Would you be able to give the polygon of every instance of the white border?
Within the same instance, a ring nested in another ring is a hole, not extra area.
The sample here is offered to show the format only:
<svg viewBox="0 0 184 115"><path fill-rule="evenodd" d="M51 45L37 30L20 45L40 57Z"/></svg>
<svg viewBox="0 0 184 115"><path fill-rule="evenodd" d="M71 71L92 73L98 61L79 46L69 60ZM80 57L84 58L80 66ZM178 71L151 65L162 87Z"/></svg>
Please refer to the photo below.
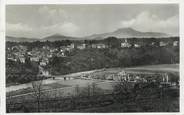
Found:
<svg viewBox="0 0 184 115"><path fill-rule="evenodd" d="M5 103L6 99L5 94L5 2L2 0L0 0L0 54L1 52L0 59L0 97L1 95L0 102L0 114L3 115L4 115L5 111Z"/></svg>
<svg viewBox="0 0 184 115"><path fill-rule="evenodd" d="M1 98L0 103L1 101L0 110L0 115L5 115L6 113L6 107L5 103L6 99L5 94L5 50L5 4L8 5L13 5L36 4L171 4L175 3L179 4L180 12L180 58L180 112L178 113L179 112L173 113L175 112L167 113L121 113L106 113L111 115L116 114L121 114L128 115L126 114L139 115L145 114L154 115L156 114L161 115L165 115L172 114L170 115L180 114L184 113L184 92L184 78L182 77L184 74L184 73L182 70L184 69L184 65L183 61L184 57L184 51L183 46L184 40L184 0L138 0L0 0L0 46L0 51L2 55L0 55L0 76L1 74L0 81L0 90ZM21 115L28 114L39 114L43 115L47 114L51 115L52 114L59 114L63 115L68 114L74 115L72 114L104 114L102 113L16 113L10 113L14 115L23 114Z"/></svg>
<svg viewBox="0 0 184 115"><path fill-rule="evenodd" d="M135 4L148 3L159 3L157 4L164 3L179 3L179 0L6 0L6 4L122 4L120 3L126 4L126 3L130 4L134 4L137 3Z"/></svg>
<svg viewBox="0 0 184 115"><path fill-rule="evenodd" d="M181 2L180 3L180 16L179 14L180 18L180 23L179 21L180 25L180 112L183 113L184 113L184 102L183 104L184 100L184 79L183 77L184 73L183 69L184 71L184 60L183 62L184 58L184 1L183 1Z"/></svg>

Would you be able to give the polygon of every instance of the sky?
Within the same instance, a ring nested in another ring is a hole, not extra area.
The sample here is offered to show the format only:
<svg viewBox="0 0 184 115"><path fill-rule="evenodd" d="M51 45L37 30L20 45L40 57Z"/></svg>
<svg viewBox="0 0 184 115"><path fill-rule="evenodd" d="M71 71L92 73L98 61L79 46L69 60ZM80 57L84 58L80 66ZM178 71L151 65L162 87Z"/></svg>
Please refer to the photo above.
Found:
<svg viewBox="0 0 184 115"><path fill-rule="evenodd" d="M179 6L176 4L94 4L89 5L85 4L81 5L71 5L66 5L6 5L6 35L10 36L19 37L38 38L42 38L54 34L59 34L69 36L81 37L96 34L115 31L120 28L124 28L129 27L139 31L146 32L161 32L173 35L179 35Z"/></svg>

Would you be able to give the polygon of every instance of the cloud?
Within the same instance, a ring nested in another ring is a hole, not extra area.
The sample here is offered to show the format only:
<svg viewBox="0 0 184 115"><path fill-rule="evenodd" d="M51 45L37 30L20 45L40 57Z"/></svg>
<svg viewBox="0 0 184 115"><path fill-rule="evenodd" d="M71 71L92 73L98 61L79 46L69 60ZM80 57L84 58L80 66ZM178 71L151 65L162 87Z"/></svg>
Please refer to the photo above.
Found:
<svg viewBox="0 0 184 115"><path fill-rule="evenodd" d="M9 31L32 31L33 29L26 25L21 23L12 24L10 23L6 23L6 29Z"/></svg>
<svg viewBox="0 0 184 115"><path fill-rule="evenodd" d="M75 24L71 22L63 22L65 23L61 23L53 25L47 27L41 28L42 31L47 32L47 34L59 33L60 34L72 36L77 36L77 34L80 28Z"/></svg>
<svg viewBox="0 0 184 115"><path fill-rule="evenodd" d="M13 24L7 22L6 25L7 34L19 36L21 36L24 34L25 36L38 37L43 37L47 35L58 33L60 34L73 36L77 35L77 31L79 30L79 27L75 24L72 22L68 20L69 16L66 11L61 8L53 8L46 6L40 6L38 9L37 18L40 18L36 20L36 17L33 21L32 19L33 23L29 23L29 24L18 22Z"/></svg>
<svg viewBox="0 0 184 115"><path fill-rule="evenodd" d="M41 20L41 24L43 24L41 26L53 25L59 23L66 21L68 18L69 17L66 11L61 8L57 8L57 9L46 6L41 6L38 10L38 12L40 16L39 18L42 18L38 20Z"/></svg>
<svg viewBox="0 0 184 115"><path fill-rule="evenodd" d="M24 35L34 37L39 37L41 38L47 36L45 35L49 35L57 33L64 35L73 36L77 36L78 34L78 32L80 28L75 24L71 22L63 22L65 23L60 23L52 25L40 27L41 28L32 28L28 26L21 23L13 24L8 23L6 24L6 28L7 34L14 35L22 37L22 35Z"/></svg>
<svg viewBox="0 0 184 115"><path fill-rule="evenodd" d="M166 19L161 19L156 15L152 14L149 12L143 12L141 13L134 18L129 20L125 20L121 21L121 27L131 27L140 31L144 31L145 32L149 31L156 32L162 32L176 35L180 34L178 33L179 31L179 22L178 18L179 19L178 15L171 17L170 17Z"/></svg>
<svg viewBox="0 0 184 115"><path fill-rule="evenodd" d="M79 29L80 28L76 25L70 22L69 22L62 24L62 26L60 28L64 33L69 34L75 35Z"/></svg>

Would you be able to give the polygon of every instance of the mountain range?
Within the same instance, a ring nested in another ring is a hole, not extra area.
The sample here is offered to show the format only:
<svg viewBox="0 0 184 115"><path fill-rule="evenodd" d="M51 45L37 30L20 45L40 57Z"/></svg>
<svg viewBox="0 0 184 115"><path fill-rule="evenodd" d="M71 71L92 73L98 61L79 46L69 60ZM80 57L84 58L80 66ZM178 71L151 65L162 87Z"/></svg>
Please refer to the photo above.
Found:
<svg viewBox="0 0 184 115"><path fill-rule="evenodd" d="M119 29L118 29L112 32L110 32L99 34L94 34L89 36L81 37L76 37L66 36L59 34L54 34L40 39L36 38L28 38L22 37L20 38L16 37L6 36L6 41L13 41L22 42L29 41L27 42L36 41L50 41L67 40L86 40L84 39L89 40L100 40L104 39L108 37L116 37L121 39L122 38L130 38L134 37L139 38L149 38L153 37L157 38L164 37L170 37L170 35L165 33L153 32L141 32L131 28L121 28Z"/></svg>
<svg viewBox="0 0 184 115"><path fill-rule="evenodd" d="M6 36L6 41L19 42L29 42L38 41L40 39L36 38L32 38L20 37Z"/></svg>
<svg viewBox="0 0 184 115"><path fill-rule="evenodd" d="M119 38L130 38L134 37L139 38L144 38L157 37L155 38L164 37L168 37L169 35L165 33L153 32L141 32L131 28L122 28L118 29L112 32L99 34L95 34L87 37L85 38L92 39L102 39L106 38L110 36L113 36Z"/></svg>

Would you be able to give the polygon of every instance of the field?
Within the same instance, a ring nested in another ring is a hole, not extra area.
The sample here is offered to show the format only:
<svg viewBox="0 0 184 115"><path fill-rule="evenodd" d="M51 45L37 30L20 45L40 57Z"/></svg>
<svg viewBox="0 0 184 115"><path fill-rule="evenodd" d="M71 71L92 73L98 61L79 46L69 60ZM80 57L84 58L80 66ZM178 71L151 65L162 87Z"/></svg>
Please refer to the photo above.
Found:
<svg viewBox="0 0 184 115"><path fill-rule="evenodd" d="M66 87L73 87L77 85L81 86L79 87L84 87L88 85L88 84L92 84L94 82L100 85L98 86L103 89L112 89L112 85L108 85L113 83L105 80L99 80L93 79L88 80L80 79L75 79L73 78L77 78L82 75L90 75L97 76L101 77L106 75L113 74L120 72L123 70L127 71L125 72L138 73L153 73L166 72L170 72L178 75L179 73L179 65L177 64L163 64L161 65L156 65L142 66L127 68L112 68L102 69L90 71L74 73L66 75L56 76L55 75L56 79L51 79L43 80L43 90L49 90ZM13 95L18 95L31 92L31 87L32 87L31 83L26 83L28 84L24 84L12 86L5 88L7 89L6 91L9 96L10 93L13 97ZM70 77L74 79L68 80L63 80L63 77Z"/></svg>
<svg viewBox="0 0 184 115"><path fill-rule="evenodd" d="M142 71L157 72L174 72L179 73L179 65L177 64L164 64L162 65L156 65L142 66L130 68L127 68L127 70L132 71Z"/></svg>
<svg viewBox="0 0 184 115"><path fill-rule="evenodd" d="M115 85L117 84L117 81L109 80L103 78L106 77L112 74L116 74L121 71L124 70L128 73L142 73L146 74L161 73L172 73L178 77L179 77L179 65L177 64L164 64L162 65L155 65L143 66L127 68L106 68L97 70L82 72L74 73L66 75L55 76L55 79L49 79L43 80L42 91L44 94L44 98L47 99L61 98L61 97L65 98L81 93L86 96L87 96L90 90L90 92L95 89L92 86L95 84L95 88L96 92L101 95L111 94ZM11 87L7 87L8 90L6 91L7 97L7 103L11 103L13 102L15 103L23 101L28 101L32 102L34 100L33 95L33 90L30 82L29 84L25 84L14 86L15 88L14 90L12 86ZM101 112L105 111L106 107L111 109L116 108L116 109L113 110L116 112L116 110L120 112L123 111L130 111L127 109L117 109L122 107L126 105L119 104L113 101L110 97L109 99L111 104L112 100L114 104L103 107L98 108L100 107L95 108L96 104L93 109L93 107L82 109L84 113L85 112ZM167 102L167 104L170 103L174 104L175 108L170 111L178 111L178 103L179 98L174 96L175 97L171 96L167 98L172 102ZM178 89L177 89L176 93L172 93L176 91L175 90L169 89L167 89L172 91L167 91L165 92L169 92L173 95L178 94ZM156 94L153 93L153 95L160 95L159 91L155 90ZM93 76L89 79L88 79L82 76ZM69 78L70 76L70 79L64 80L64 77ZM151 100L144 102L149 104ZM133 102L134 106L136 104L140 105L138 103ZM156 99L159 101L155 103L160 104L159 99ZM145 111L140 108L141 109L136 111ZM76 88L78 88L78 92L76 92ZM135 109L138 107L135 107L131 109ZM76 111L76 112L81 110L73 110ZM92 89L87 89L90 87ZM144 95L146 94L142 94L140 95Z"/></svg>

